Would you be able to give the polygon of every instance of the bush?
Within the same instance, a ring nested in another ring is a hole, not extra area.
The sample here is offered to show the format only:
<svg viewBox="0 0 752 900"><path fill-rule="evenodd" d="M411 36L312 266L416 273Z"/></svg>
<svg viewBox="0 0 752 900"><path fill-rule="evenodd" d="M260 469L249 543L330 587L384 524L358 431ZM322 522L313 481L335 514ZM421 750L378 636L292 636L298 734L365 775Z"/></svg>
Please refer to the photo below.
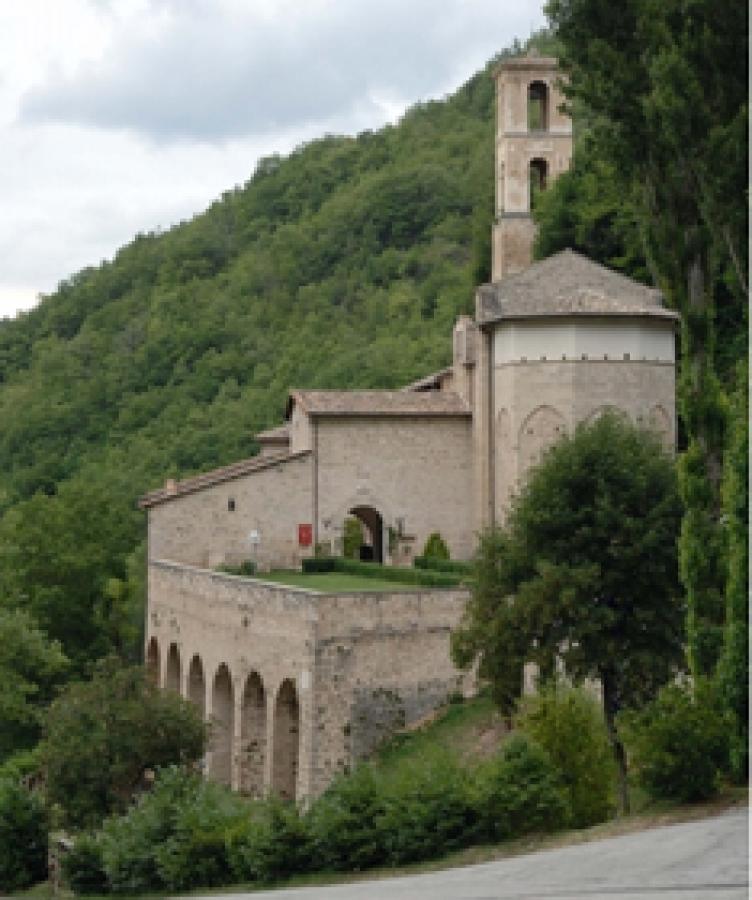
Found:
<svg viewBox="0 0 752 900"><path fill-rule="evenodd" d="M0 781L0 891L9 893L30 886L47 878L48 822L44 805L36 792L30 791L15 779L7 778Z"/></svg>
<svg viewBox="0 0 752 900"><path fill-rule="evenodd" d="M275 796L266 800L254 802L251 815L232 829L227 837L227 850L229 866L236 880L266 884L287 876L306 871L309 867L311 858L309 838L305 824L294 805L284 802Z"/></svg>
<svg viewBox="0 0 752 900"><path fill-rule="evenodd" d="M728 755L727 724L719 711L720 705L714 691L705 682L698 682L693 692L689 686L673 684L664 687L653 701L638 711L620 715L619 724L639 781L653 799L691 802L709 799L718 793L720 773L725 769Z"/></svg>
<svg viewBox="0 0 752 900"><path fill-rule="evenodd" d="M413 561L413 565L417 568L424 570L432 570L445 573L455 574L461 576L469 576L472 571L472 567L470 563L458 561L448 560L427 556L416 556Z"/></svg>
<svg viewBox="0 0 752 900"><path fill-rule="evenodd" d="M160 772L152 791L142 796L126 815L108 820L102 831L102 857L105 871L113 891L132 894L158 890L182 890L190 886L210 887L228 883L229 866L225 846L225 834L239 823L247 813L247 803L226 788L204 780L199 775L174 768Z"/></svg>
<svg viewBox="0 0 752 900"><path fill-rule="evenodd" d="M446 543L439 532L433 532L428 537L424 546L422 556L428 558L432 559L448 561L450 558L448 547Z"/></svg>
<svg viewBox="0 0 752 900"><path fill-rule="evenodd" d="M547 832L559 829L567 823L569 815L566 793L559 774L549 756L539 745L522 735L517 735L508 740L500 753L493 759L481 764L476 774L473 790L473 804L478 816L478 837L485 840L498 841L534 832Z"/></svg>
<svg viewBox="0 0 752 900"><path fill-rule="evenodd" d="M302 571L305 573L331 572L335 571L335 558L323 556L321 557L310 557L302 559Z"/></svg>
<svg viewBox="0 0 752 900"><path fill-rule="evenodd" d="M370 765L360 765L349 775L341 776L335 780L325 793L314 802L306 817L306 823L310 834L312 855L318 867L326 870L357 871L384 863L385 853L381 831L375 827L375 822L383 810L382 788Z"/></svg>
<svg viewBox="0 0 752 900"><path fill-rule="evenodd" d="M248 577L252 577L256 575L257 569L256 563L252 560L245 560L238 565L229 565L223 564L218 567L218 571L232 575Z"/></svg>
<svg viewBox="0 0 752 900"><path fill-rule="evenodd" d="M475 833L476 816L472 806L467 773L455 758L438 750L401 765L385 784L383 798L383 810L376 821L388 863L397 864L427 859L472 843Z"/></svg>
<svg viewBox="0 0 752 900"><path fill-rule="evenodd" d="M73 847L62 857L61 864L63 877L68 885L78 895L101 894L108 892L110 885L105 871L102 850L102 843L99 835L83 834L77 838Z"/></svg>
<svg viewBox="0 0 752 900"><path fill-rule="evenodd" d="M601 708L594 696L583 688L575 688L562 684L555 684L524 700L518 718L517 725L544 749L558 770L568 793L572 826L583 827L606 820L614 812L615 765Z"/></svg>
<svg viewBox="0 0 752 900"><path fill-rule="evenodd" d="M362 524L358 518L352 517L347 517L344 522L343 533L343 554L345 558L359 559L360 548L363 543L363 529Z"/></svg>
<svg viewBox="0 0 752 900"><path fill-rule="evenodd" d="M109 659L99 663L90 682L70 684L48 710L41 753L46 769L48 802L61 805L67 823L86 826L98 825L109 812L126 810L141 783L146 770L200 759L206 745L206 726L194 705L170 691L163 691L149 682L141 666L124 667L117 660Z"/></svg>

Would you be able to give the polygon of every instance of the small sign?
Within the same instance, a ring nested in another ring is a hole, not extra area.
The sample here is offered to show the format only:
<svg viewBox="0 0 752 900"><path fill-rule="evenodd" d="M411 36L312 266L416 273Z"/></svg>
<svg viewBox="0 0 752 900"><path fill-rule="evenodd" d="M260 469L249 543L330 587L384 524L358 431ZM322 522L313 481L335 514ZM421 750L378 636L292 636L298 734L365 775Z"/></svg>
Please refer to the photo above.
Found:
<svg viewBox="0 0 752 900"><path fill-rule="evenodd" d="M261 543L261 536L259 531L254 529L249 534L249 542L255 546Z"/></svg>
<svg viewBox="0 0 752 900"><path fill-rule="evenodd" d="M298 542L301 547L310 547L312 544L313 537L311 524L298 524Z"/></svg>

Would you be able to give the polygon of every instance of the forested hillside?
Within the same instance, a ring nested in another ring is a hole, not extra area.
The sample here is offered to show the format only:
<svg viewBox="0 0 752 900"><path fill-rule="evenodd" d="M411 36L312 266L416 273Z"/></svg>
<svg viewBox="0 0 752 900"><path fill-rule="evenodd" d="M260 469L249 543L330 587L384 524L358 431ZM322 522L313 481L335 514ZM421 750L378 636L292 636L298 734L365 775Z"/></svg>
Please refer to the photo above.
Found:
<svg viewBox="0 0 752 900"><path fill-rule="evenodd" d="M207 211L163 234L139 235L110 261L73 275L33 311L0 324L0 599L25 606L80 665L111 648L137 648L145 522L135 505L138 494L170 477L178 477L254 454L253 434L280 421L288 387L395 387L449 362L451 326L457 314L472 307L474 286L487 263L492 182L492 81L488 65L450 98L413 107L397 125L351 137L328 136L299 148L287 158L265 158L245 185L226 192Z"/></svg>

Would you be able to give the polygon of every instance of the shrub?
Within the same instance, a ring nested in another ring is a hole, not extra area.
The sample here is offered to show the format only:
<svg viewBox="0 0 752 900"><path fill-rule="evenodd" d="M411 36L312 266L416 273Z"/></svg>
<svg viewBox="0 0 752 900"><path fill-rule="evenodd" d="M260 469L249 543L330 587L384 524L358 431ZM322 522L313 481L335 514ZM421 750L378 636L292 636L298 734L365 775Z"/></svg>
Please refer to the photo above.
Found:
<svg viewBox="0 0 752 900"><path fill-rule="evenodd" d="M338 777L323 795L314 802L306 817L306 823L310 834L312 855L318 867L327 870L361 870L384 862L385 853L381 831L375 827L375 822L383 810L382 788L370 765L360 765L351 774Z"/></svg>
<svg viewBox="0 0 752 900"><path fill-rule="evenodd" d="M105 871L102 850L102 841L98 835L88 834L82 834L77 838L73 847L62 857L61 864L63 877L68 885L78 895L101 894L108 892L110 885Z"/></svg>
<svg viewBox="0 0 752 900"><path fill-rule="evenodd" d="M720 774L726 765L728 750L727 728L715 693L705 682L698 682L693 693L689 686L673 684L664 687L653 701L638 711L621 714L619 724L639 781L652 798L691 802L707 799L717 794Z"/></svg>
<svg viewBox="0 0 752 900"><path fill-rule="evenodd" d="M25 888L47 878L48 822L44 805L36 792L29 790L15 779L7 778L0 781L0 892L10 892Z"/></svg>
<svg viewBox="0 0 752 900"><path fill-rule="evenodd" d="M566 793L557 770L547 753L538 745L522 734L510 738L496 757L480 765L475 777L473 789L473 804L478 814L478 838L495 841L516 837L529 833L554 831L568 823L569 814Z"/></svg>
<svg viewBox="0 0 752 900"><path fill-rule="evenodd" d="M226 788L204 780L198 775L174 767L160 772L152 791L142 796L126 815L108 820L104 826L102 836L102 857L106 874L113 891L127 893L140 893L156 890L182 890L189 886L209 887L227 883L229 868L225 847L225 836L246 814L247 804Z"/></svg>
<svg viewBox="0 0 752 900"><path fill-rule="evenodd" d="M343 533L343 554L345 558L359 559L360 549L363 542L363 529L362 524L358 518L352 517L347 517L344 522Z"/></svg>
<svg viewBox="0 0 752 900"><path fill-rule="evenodd" d="M428 537L424 546L422 556L428 558L449 561L450 556L447 544L442 537L439 532L433 532Z"/></svg>
<svg viewBox="0 0 752 900"><path fill-rule="evenodd" d="M324 557L310 557L302 559L302 571L305 573L332 572L335 570L335 559L331 557L322 556Z"/></svg>
<svg viewBox="0 0 752 900"><path fill-rule="evenodd" d="M413 561L413 565L417 568L425 570L434 570L438 572L448 573L463 576L469 576L472 571L472 567L470 563L458 561L448 560L427 556L416 556Z"/></svg>
<svg viewBox="0 0 752 900"><path fill-rule="evenodd" d="M427 859L472 843L475 832L475 814L471 804L468 775L457 760L446 752L437 750L402 764L384 785L383 810L376 820L388 863L395 864Z"/></svg>
<svg viewBox="0 0 752 900"><path fill-rule="evenodd" d="M555 683L523 701L517 724L545 750L558 770L568 793L572 826L582 827L603 821L611 815L615 807L615 765L601 708L594 696L583 688L575 688Z"/></svg>
<svg viewBox="0 0 752 900"><path fill-rule="evenodd" d="M117 660L107 659L98 665L90 682L70 684L48 710L41 753L46 769L48 802L61 804L68 824L89 826L98 824L109 812L126 810L147 769L196 760L203 754L206 741L206 727L194 705L170 691L163 691L149 682L141 666L124 667Z"/></svg>
<svg viewBox="0 0 752 900"><path fill-rule="evenodd" d="M251 560L245 560L238 565L223 564L218 567L218 571L232 575L248 577L256 576L257 568L255 561Z"/></svg>
<svg viewBox="0 0 752 900"><path fill-rule="evenodd" d="M263 801L257 801L253 804L250 816L234 826L227 837L227 851L229 865L235 880L268 883L307 870L311 860L309 839L305 824L294 805L284 802L275 796Z"/></svg>

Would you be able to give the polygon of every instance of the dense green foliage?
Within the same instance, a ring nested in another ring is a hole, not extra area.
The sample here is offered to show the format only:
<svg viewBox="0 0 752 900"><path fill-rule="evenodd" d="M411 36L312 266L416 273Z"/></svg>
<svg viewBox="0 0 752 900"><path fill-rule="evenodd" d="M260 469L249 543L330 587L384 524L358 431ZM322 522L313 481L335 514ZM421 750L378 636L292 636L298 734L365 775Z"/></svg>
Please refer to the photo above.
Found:
<svg viewBox="0 0 752 900"><path fill-rule="evenodd" d="M727 766L728 728L715 692L710 686L701 682L690 689L685 685L672 684L664 687L655 699L640 710L627 712L620 723L638 778L652 798L692 802L708 799L718 792L720 774Z"/></svg>
<svg viewBox="0 0 752 900"><path fill-rule="evenodd" d="M71 683L52 705L47 714L41 751L46 777L47 802L60 805L65 822L75 825L97 824L109 813L126 809L138 787L145 787L144 779L148 772L160 766L197 761L206 747L206 728L194 706L171 691L161 691L149 681L140 666L122 667L112 658L100 663L90 681Z"/></svg>
<svg viewBox="0 0 752 900"><path fill-rule="evenodd" d="M307 871L360 870L375 866L394 865L432 858L481 841L496 841L559 828L570 819L567 795L556 767L543 749L525 737L510 740L493 759L469 767L449 752L434 748L388 768L364 763L351 774L340 776L302 815L294 805L272 797L265 800L248 800L175 766L159 772L153 788L139 797L125 814L110 817L96 833L83 833L63 864L66 881L78 893L143 893L153 891L174 891L239 883L267 884Z"/></svg>
<svg viewBox="0 0 752 900"><path fill-rule="evenodd" d="M25 888L44 879L47 874L47 814L43 801L36 792L31 791L15 779L0 779L0 892L9 893Z"/></svg>
<svg viewBox="0 0 752 900"><path fill-rule="evenodd" d="M55 690L67 673L68 663L57 642L51 642L25 611L9 610L0 607L0 763L12 754L33 747L40 736L43 711L52 698Z"/></svg>
<svg viewBox="0 0 752 900"><path fill-rule="evenodd" d="M682 359L679 387L679 405L688 445L680 460L680 490L686 508L680 542L680 569L688 600L688 655L693 674L709 674L715 671L723 643L725 570L724 539L721 517L721 487L725 442L724 388L732 384L736 360L745 355L748 294L748 213L747 168L748 92L747 75L748 41L747 12L732 3L709 0L628 0L616 8L607 0L550 0L547 9L562 46L561 62L569 77L568 93L583 116L598 158L607 160L610 175L634 209L647 260L667 298L680 314Z"/></svg>
<svg viewBox="0 0 752 900"><path fill-rule="evenodd" d="M620 770L622 807L627 808L626 759L613 722L621 707L638 704L651 697L683 661L684 609L677 580L676 540L681 513L673 464L652 433L636 428L618 414L608 413L592 423L579 425L574 434L563 438L547 452L516 499L504 530L493 529L482 536L472 583L472 595L461 627L452 635L453 656L460 666L469 666L479 657L479 675L488 680L501 709L512 710L521 690L523 663L536 661L544 677L554 671L557 657L573 680L597 679L602 685L604 714Z"/></svg>
<svg viewBox="0 0 752 900"><path fill-rule="evenodd" d="M360 549L364 539L362 524L358 518L350 516L345 519L343 529L343 556L352 559L360 559Z"/></svg>
<svg viewBox="0 0 752 900"><path fill-rule="evenodd" d="M614 811L615 768L602 711L594 694L586 689L573 687L560 682L552 682L534 695L526 697L517 720L517 726L536 741L547 753L559 771L567 794L572 826L582 827L606 820Z"/></svg>
<svg viewBox="0 0 752 900"><path fill-rule="evenodd" d="M734 777L743 782L748 774L749 706L749 559L748 536L749 508L748 494L749 472L749 417L746 361L739 365L738 388L731 398L730 419L730 436L724 470L723 498L726 521L728 572L726 587L726 621L723 652L719 669L720 694L732 721L731 764Z"/></svg>

